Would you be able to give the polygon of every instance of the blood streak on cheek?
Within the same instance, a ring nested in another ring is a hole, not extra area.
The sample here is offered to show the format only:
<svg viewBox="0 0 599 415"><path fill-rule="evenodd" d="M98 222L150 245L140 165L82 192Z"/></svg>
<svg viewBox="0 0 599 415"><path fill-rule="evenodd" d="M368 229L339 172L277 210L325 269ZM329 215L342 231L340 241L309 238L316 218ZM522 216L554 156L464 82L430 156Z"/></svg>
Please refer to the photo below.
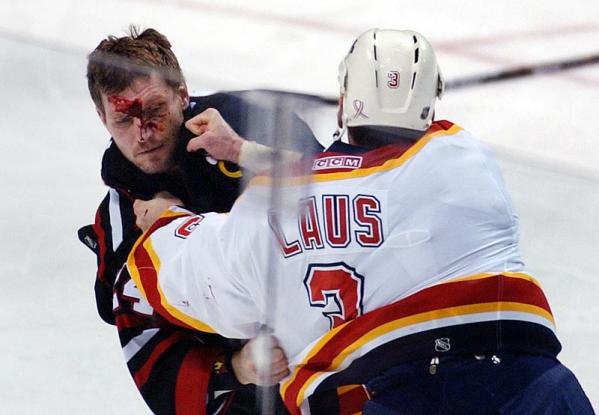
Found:
<svg viewBox="0 0 599 415"><path fill-rule="evenodd" d="M113 95L108 97L108 101L113 105L113 111L122 113L140 120L140 134L143 138L143 132L149 129L161 132L165 130L165 126L163 122L152 121L143 116L143 105L141 100L137 98L134 101L117 95Z"/></svg>

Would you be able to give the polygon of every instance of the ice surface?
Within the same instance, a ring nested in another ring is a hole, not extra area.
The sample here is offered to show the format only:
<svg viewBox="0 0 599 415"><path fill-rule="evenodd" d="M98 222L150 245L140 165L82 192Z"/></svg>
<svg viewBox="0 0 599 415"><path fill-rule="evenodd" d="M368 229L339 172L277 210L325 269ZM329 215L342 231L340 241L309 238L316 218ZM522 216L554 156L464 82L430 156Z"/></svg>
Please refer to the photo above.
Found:
<svg viewBox="0 0 599 415"><path fill-rule="evenodd" d="M287 0L252 2L237 0L208 1L64 0L50 2L23 0L0 3L0 124L3 134L0 144L0 184L4 195L0 210L0 262L3 266L0 281L0 402L3 413L17 414L110 413L148 413L126 370L115 329L102 323L96 314L92 290L95 267L94 257L76 238L77 227L92 222L94 212L105 191L99 178L99 162L107 137L87 95L85 79L85 56L106 34L120 34L131 22L159 29L170 37L193 90L206 90L263 87L336 95L336 68L355 35L372 26L413 28L428 36L437 49L446 79L527 63L542 62L599 52L599 3L594 0L547 0L479 2L472 1L416 2L384 0L373 2L341 0L293 2ZM497 151L522 222L522 252L531 271L543 282L553 309L564 349L559 358L575 372L595 406L599 408L599 357L594 346L599 344L599 254L599 147L595 123L599 101L599 66L501 83L447 93L437 110L437 117L449 119L465 127ZM324 121L322 131L332 128Z"/></svg>

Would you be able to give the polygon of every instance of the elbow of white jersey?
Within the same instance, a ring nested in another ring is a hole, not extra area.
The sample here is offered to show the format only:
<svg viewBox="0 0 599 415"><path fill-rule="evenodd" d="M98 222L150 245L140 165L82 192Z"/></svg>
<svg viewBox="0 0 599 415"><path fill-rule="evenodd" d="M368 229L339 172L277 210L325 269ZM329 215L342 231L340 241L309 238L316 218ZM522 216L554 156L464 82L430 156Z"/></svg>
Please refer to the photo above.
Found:
<svg viewBox="0 0 599 415"><path fill-rule="evenodd" d="M226 220L226 215L214 214L194 215L184 209L172 207L163 214L151 229L140 238L129 255L127 266L132 278L152 307L165 318L181 326L209 333L218 333L229 338L250 338L255 332L255 323L252 310L253 304L249 299L240 302L239 298L247 297L246 293L241 293L228 276L228 271L217 235Z"/></svg>

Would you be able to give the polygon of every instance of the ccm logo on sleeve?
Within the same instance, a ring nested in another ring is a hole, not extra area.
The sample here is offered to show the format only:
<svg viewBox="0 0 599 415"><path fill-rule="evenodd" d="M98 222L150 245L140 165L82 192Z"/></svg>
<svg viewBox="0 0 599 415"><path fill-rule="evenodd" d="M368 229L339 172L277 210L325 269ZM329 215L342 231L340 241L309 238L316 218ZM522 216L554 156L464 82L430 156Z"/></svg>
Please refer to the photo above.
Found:
<svg viewBox="0 0 599 415"><path fill-rule="evenodd" d="M197 226L204 218L204 216L200 215L191 217L181 224L175 231L175 236L184 239L186 239Z"/></svg>

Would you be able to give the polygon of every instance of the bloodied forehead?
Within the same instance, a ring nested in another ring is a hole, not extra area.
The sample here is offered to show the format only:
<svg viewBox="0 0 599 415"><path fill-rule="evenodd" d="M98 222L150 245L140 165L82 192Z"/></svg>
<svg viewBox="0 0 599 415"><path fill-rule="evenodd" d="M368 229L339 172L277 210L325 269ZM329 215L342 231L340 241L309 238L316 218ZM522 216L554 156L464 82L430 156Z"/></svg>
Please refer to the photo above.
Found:
<svg viewBox="0 0 599 415"><path fill-rule="evenodd" d="M112 112L129 115L135 117L140 117L143 111L155 109L165 105L174 92L170 86L160 77L156 73L148 77L141 77L134 80L131 85L121 92L107 96L108 106Z"/></svg>
<svg viewBox="0 0 599 415"><path fill-rule="evenodd" d="M116 95L112 95L108 97L108 101L112 106L112 110L117 113L122 113L133 117L142 118L142 101L138 98L131 100L121 96Z"/></svg>
<svg viewBox="0 0 599 415"><path fill-rule="evenodd" d="M124 117L134 117L140 119L140 134L143 138L144 131L152 130L159 131L165 131L165 115L162 111L164 107L164 100L160 97L152 102L151 98L148 107L144 111L142 100L138 98L131 100L119 95L112 95L108 97L108 102L111 104L113 112L119 114L123 114Z"/></svg>

